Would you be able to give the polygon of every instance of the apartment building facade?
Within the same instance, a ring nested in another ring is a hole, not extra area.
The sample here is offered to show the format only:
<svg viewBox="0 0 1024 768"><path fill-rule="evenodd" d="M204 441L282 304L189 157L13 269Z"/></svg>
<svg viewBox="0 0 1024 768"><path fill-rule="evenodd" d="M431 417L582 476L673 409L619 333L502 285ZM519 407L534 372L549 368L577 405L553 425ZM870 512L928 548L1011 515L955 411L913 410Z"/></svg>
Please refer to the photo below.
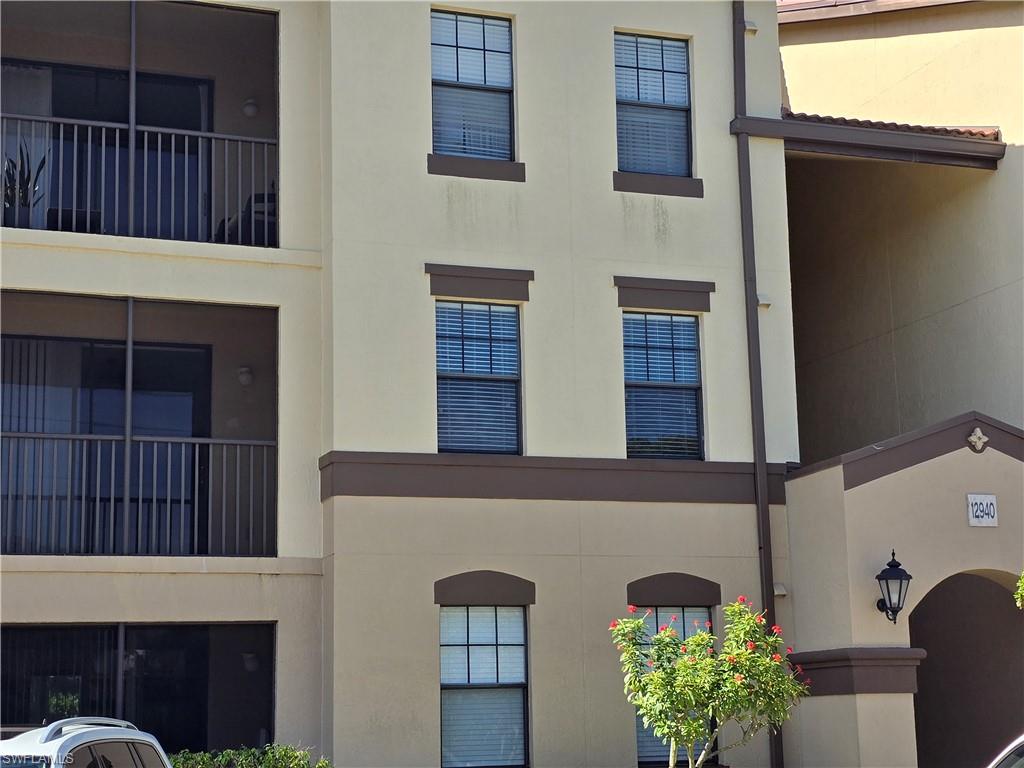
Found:
<svg viewBox="0 0 1024 768"><path fill-rule="evenodd" d="M800 458L787 205L787 139L777 131L784 92L773 3L475 3L470 7L413 3L89 3L70 6L26 1L3 15L4 149L17 172L3 226L3 323L2 726L13 729L74 711L122 715L157 733L169 750L282 741L315 747L343 766L656 764L668 750L642 728L625 699L606 625L631 602L719 628L723 600L751 594L804 652L853 645L910 649L904 628L860 607L805 556L794 573L794 543L811 552L816 504L844 505L816 486L800 497L800 528L790 526L787 475ZM784 741L790 765L827 765L834 746L806 735L848 729L850 707L863 713L854 741L894 745L895 765L915 764L904 692L823 691ZM1022 508L1002 465L996 466L1006 547L997 564L1009 571ZM851 638L816 628L826 599L850 609L869 629ZM732 766L780 765L781 743L762 738L728 756ZM831 765L872 765L876 754L852 749ZM991 146L950 137L958 152L993 153ZM865 536L860 558L870 557L883 537Z"/></svg>

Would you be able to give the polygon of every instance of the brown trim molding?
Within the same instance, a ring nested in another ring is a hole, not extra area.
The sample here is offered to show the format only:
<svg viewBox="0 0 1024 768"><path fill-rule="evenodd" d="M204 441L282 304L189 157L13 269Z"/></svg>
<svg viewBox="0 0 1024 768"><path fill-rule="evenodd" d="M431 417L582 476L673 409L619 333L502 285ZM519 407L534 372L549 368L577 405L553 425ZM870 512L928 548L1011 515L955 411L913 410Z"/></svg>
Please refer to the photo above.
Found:
<svg viewBox="0 0 1024 768"><path fill-rule="evenodd" d="M559 500L754 504L754 465L741 462L711 462L641 459L595 459L472 454L428 454L333 451L320 458L321 500L337 496ZM785 465L770 465L769 496L772 504L785 504L784 485Z"/></svg>
<svg viewBox="0 0 1024 768"><path fill-rule="evenodd" d="M496 300L525 301L529 300L529 282L534 279L534 272L530 270L518 270L425 263L424 270L430 277L430 285L431 295Z"/></svg>
<svg viewBox="0 0 1024 768"><path fill-rule="evenodd" d="M706 282L619 276L614 276L613 281L618 290L618 307L710 312L710 294L716 290L715 282Z"/></svg>
<svg viewBox="0 0 1024 768"><path fill-rule="evenodd" d="M647 606L715 606L721 604L721 586L715 582L685 573L671 572L651 575L634 581L627 584L627 602L632 605Z"/></svg>
<svg viewBox="0 0 1024 768"><path fill-rule="evenodd" d="M972 0L810 0L806 2L788 2L779 6L777 15L779 24L815 21L855 17L870 14L930 7L934 6L961 4Z"/></svg>
<svg viewBox="0 0 1024 768"><path fill-rule="evenodd" d="M819 472L837 466L842 467L845 491L957 450L971 447L968 438L977 427L986 439L981 450L995 450L1024 462L1024 430L1020 429L977 412L972 411L934 425L893 438L826 460L790 472L787 481Z"/></svg>
<svg viewBox="0 0 1024 768"><path fill-rule="evenodd" d="M494 606L523 606L535 604L536 588L534 582L513 575L489 570L478 570L450 576L434 582L434 603L440 605L477 606L481 605Z"/></svg>
<svg viewBox="0 0 1024 768"><path fill-rule="evenodd" d="M789 658L795 664L800 664L807 676L811 678L810 694L814 696L887 693L917 693L917 668L926 655L925 649L901 647L852 647L794 653Z"/></svg>
<svg viewBox="0 0 1024 768"><path fill-rule="evenodd" d="M525 182L526 178L525 164L521 162L434 154L427 154L427 170L428 174L480 179L519 182Z"/></svg>
<svg viewBox="0 0 1024 768"><path fill-rule="evenodd" d="M704 198L704 188L702 179L689 177L614 171L613 175L613 191L672 196L698 198Z"/></svg>
<svg viewBox="0 0 1024 768"><path fill-rule="evenodd" d="M998 160L1005 156L1006 144L1000 141L957 136L948 136L779 118L738 116L729 124L733 135L748 135L766 138L784 139L786 150L899 161L949 165L992 170L996 169Z"/></svg>

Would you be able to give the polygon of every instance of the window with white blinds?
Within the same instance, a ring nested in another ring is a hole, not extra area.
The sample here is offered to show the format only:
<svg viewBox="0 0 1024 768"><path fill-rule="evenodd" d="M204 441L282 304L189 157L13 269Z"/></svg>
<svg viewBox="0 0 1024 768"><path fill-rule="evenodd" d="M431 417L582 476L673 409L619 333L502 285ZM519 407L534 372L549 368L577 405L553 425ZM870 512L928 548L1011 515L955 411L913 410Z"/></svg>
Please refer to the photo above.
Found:
<svg viewBox="0 0 1024 768"><path fill-rule="evenodd" d="M651 614L645 617L646 628L649 637L655 635L659 626L669 625L674 628L683 639L688 638L698 632L706 629L706 623L711 621L711 609L706 607L676 607L650 606ZM641 715L636 714L636 733L638 762L639 766L667 766L670 747L655 735L653 728L645 728ZM637 610L642 614L647 611L648 607L641 607Z"/></svg>
<svg viewBox="0 0 1024 768"><path fill-rule="evenodd" d="M627 456L633 458L701 459L703 454L702 435L700 366L697 317L690 316L648 313L624 312L623 319Z"/></svg>
<svg viewBox="0 0 1024 768"><path fill-rule="evenodd" d="M614 40L617 118L618 170L628 172L683 176L691 176L690 103L688 41L615 33Z"/></svg>
<svg viewBox="0 0 1024 768"><path fill-rule="evenodd" d="M441 764L443 768L462 766L525 766L527 762L527 674L525 608L514 606L443 606L440 611L441 744L442 748Z"/></svg>
<svg viewBox="0 0 1024 768"><path fill-rule="evenodd" d="M438 447L441 452L520 453L520 368L518 307L477 303L437 301L436 306L436 327Z"/></svg>
<svg viewBox="0 0 1024 768"><path fill-rule="evenodd" d="M431 12L431 60L433 116L433 152L439 154L505 160L513 160L511 22L507 19L483 17L435 10Z"/></svg>

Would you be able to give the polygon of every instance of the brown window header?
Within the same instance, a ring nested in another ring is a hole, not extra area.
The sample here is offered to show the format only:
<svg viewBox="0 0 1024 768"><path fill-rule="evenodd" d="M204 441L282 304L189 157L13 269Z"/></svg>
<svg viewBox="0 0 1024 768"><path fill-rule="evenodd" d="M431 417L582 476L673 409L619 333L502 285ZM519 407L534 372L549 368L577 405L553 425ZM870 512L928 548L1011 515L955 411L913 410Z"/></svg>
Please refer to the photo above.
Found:
<svg viewBox="0 0 1024 768"><path fill-rule="evenodd" d="M486 570L479 570L459 574L440 579L434 583L434 602L439 605L496 606L523 606L535 604L535 584L525 579L501 572Z"/></svg>
<svg viewBox="0 0 1024 768"><path fill-rule="evenodd" d="M620 276L614 276L614 283L618 290L618 306L627 308L672 310L705 312L710 311L710 295L716 288L713 282L690 281Z"/></svg>
<svg viewBox="0 0 1024 768"><path fill-rule="evenodd" d="M529 297L529 282L534 279L534 272L530 270L520 270L425 263L425 271L430 277L431 295L490 300L527 301Z"/></svg>
<svg viewBox="0 0 1024 768"><path fill-rule="evenodd" d="M685 573L671 572L652 575L629 583L627 587L627 602L632 605L655 606L670 606L709 607L721 604L721 588L718 583Z"/></svg>

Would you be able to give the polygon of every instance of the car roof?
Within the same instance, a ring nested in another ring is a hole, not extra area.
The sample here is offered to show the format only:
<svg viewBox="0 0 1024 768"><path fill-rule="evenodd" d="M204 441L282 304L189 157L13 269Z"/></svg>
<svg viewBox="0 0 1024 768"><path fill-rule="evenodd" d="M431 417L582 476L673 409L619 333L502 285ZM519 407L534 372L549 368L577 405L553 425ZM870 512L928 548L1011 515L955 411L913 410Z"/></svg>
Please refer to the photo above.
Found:
<svg viewBox="0 0 1024 768"><path fill-rule="evenodd" d="M1024 734L1022 734L1011 742L990 764L990 768L994 768L996 766L1012 752L1017 748L1024 745Z"/></svg>
<svg viewBox="0 0 1024 768"><path fill-rule="evenodd" d="M26 732L10 739L0 741L0 756L45 757L57 762L75 748L84 744L103 741L130 741L146 743L154 747L166 763L166 757L156 738L150 734L139 730L128 721L97 717L78 717L64 719Z"/></svg>

